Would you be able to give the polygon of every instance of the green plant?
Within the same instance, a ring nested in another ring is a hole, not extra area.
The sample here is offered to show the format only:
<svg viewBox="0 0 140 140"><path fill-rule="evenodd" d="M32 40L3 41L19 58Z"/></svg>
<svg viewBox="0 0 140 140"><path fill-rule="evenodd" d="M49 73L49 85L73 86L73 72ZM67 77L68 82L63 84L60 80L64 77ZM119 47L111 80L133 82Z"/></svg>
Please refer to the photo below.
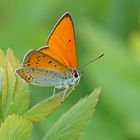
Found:
<svg viewBox="0 0 140 140"><path fill-rule="evenodd" d="M19 78L15 75L15 69L19 67L19 63L14 56L12 50L8 48L6 56L2 50L0 50L0 124L1 122L0 129L0 139L5 140L29 140L32 133L33 123L40 122L46 118L47 116L51 114L53 110L59 106L62 103L63 91L56 94L54 98L49 98L45 99L39 103L34 106L29 108L30 97L29 99L30 92L28 84L24 82ZM75 105L69 110L61 116L56 123L47 131L42 140L77 140L83 132L93 113L99 97L100 92L100 88L96 88L90 95L83 98ZM72 92L74 90L74 86L70 86L66 94L65 100Z"/></svg>

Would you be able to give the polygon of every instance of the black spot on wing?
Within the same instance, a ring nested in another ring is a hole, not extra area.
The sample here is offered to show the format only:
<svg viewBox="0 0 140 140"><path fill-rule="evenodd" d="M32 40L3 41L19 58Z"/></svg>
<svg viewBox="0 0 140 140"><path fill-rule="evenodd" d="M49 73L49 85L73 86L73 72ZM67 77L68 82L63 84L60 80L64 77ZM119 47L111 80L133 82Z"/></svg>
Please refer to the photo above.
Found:
<svg viewBox="0 0 140 140"><path fill-rule="evenodd" d="M49 64L53 62L52 61L48 61Z"/></svg>
<svg viewBox="0 0 140 140"><path fill-rule="evenodd" d="M69 39L68 42L69 44L71 41L71 39Z"/></svg>

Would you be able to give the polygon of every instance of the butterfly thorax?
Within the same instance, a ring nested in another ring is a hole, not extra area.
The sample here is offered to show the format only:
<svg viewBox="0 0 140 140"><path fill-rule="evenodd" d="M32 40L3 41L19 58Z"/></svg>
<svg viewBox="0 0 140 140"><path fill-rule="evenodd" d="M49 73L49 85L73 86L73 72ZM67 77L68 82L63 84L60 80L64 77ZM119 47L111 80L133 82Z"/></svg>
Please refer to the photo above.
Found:
<svg viewBox="0 0 140 140"><path fill-rule="evenodd" d="M76 70L71 70L72 76L69 77L67 74L64 81L63 79L63 81L60 85L54 86L57 88L66 88L72 85L78 85L78 84L80 80L81 75L80 71Z"/></svg>

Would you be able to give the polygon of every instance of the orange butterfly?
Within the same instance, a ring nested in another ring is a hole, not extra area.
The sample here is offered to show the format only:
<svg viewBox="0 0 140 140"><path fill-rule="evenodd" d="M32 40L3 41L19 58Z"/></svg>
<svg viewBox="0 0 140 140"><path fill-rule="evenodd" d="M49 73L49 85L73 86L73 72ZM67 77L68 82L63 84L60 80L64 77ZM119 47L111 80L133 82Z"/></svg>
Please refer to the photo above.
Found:
<svg viewBox="0 0 140 140"><path fill-rule="evenodd" d="M55 92L55 88L59 88L59 89L63 88L67 90L67 88L71 85L75 85L79 82L81 75L77 68L76 47L74 31L73 23L71 17L69 13L65 13L60 19L52 31L48 39L47 46L39 49L40 50L32 50L28 52L25 56L22 67L15 72L25 81L29 83L41 86L54 86L54 94Z"/></svg>

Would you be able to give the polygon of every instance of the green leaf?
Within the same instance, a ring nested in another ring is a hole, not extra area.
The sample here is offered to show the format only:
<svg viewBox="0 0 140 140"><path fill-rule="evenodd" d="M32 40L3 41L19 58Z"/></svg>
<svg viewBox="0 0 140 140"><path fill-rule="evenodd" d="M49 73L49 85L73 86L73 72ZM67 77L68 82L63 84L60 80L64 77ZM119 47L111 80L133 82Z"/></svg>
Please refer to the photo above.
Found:
<svg viewBox="0 0 140 140"><path fill-rule="evenodd" d="M46 117L52 113L52 111L62 103L71 93L74 89L76 87L72 86L71 87L70 86L66 92L66 95L64 99L63 100L64 91L62 91L56 94L53 98L51 97L44 100L37 104L27 111L24 115L25 118L28 119L33 122L39 122L41 121Z"/></svg>
<svg viewBox="0 0 140 140"><path fill-rule="evenodd" d="M96 88L93 93L90 94L92 95L87 96L79 101L79 102L64 114L49 130L43 138L43 140L77 140L83 132L85 128L90 120L92 116L94 111L95 111L95 107L98 101L100 92L100 88Z"/></svg>
<svg viewBox="0 0 140 140"><path fill-rule="evenodd" d="M0 49L0 67L2 67L4 63L4 60L5 56L4 52Z"/></svg>
<svg viewBox="0 0 140 140"><path fill-rule="evenodd" d="M2 91L3 79L3 69L4 68L0 67L0 102L1 104Z"/></svg>
<svg viewBox="0 0 140 140"><path fill-rule="evenodd" d="M11 104L7 114L9 114L16 113L21 115L25 113L29 107L30 100L29 98L30 92L28 84L24 83L21 79L18 79L18 80L15 91L15 96L12 103Z"/></svg>
<svg viewBox="0 0 140 140"><path fill-rule="evenodd" d="M6 56L5 61L5 73L6 81L7 85L5 85L7 89L6 88L7 92L2 95L6 95L5 98L6 99L2 101L4 101L3 104L4 104L3 109L4 115L5 117L8 113L10 106L12 103L14 99L14 93L16 85L16 81L17 81L14 71L14 70L11 64L11 62Z"/></svg>
<svg viewBox="0 0 140 140"><path fill-rule="evenodd" d="M7 70L6 66L5 65L7 64L4 64L3 69L3 75L2 88L2 93L1 102L1 106L3 117L5 116L6 105L7 101L8 91L8 83ZM5 57L3 61L5 62Z"/></svg>
<svg viewBox="0 0 140 140"><path fill-rule="evenodd" d="M1 107L3 118L6 118L6 116L13 113L22 114L28 109L29 105L29 93L28 84L25 83L21 80L19 79L15 73L15 68L16 70L19 66L19 62L16 59L11 49L8 49L6 54L4 58L3 56L3 62L4 62L2 66L3 71L2 92Z"/></svg>
<svg viewBox="0 0 140 140"><path fill-rule="evenodd" d="M1 66L0 68L0 123L3 119L2 109L1 106L2 98L2 94L3 80L3 70Z"/></svg>
<svg viewBox="0 0 140 140"><path fill-rule="evenodd" d="M8 116L5 120L1 125L0 130L0 139L3 140L29 140L31 136L32 128L32 123L29 121L20 116L16 115L13 114L13 115Z"/></svg>
<svg viewBox="0 0 140 140"><path fill-rule="evenodd" d="M3 67L5 56L4 57L4 53L1 49L0 52L0 104L1 102L2 95L2 91L3 77Z"/></svg>
<svg viewBox="0 0 140 140"><path fill-rule="evenodd" d="M4 73L4 69L3 68L5 56L3 51L1 49L0 51L0 122L1 122L3 118L2 111L1 102L2 104L2 95L3 87L3 83L4 75L3 77Z"/></svg>
<svg viewBox="0 0 140 140"><path fill-rule="evenodd" d="M19 61L16 59L13 53L12 49L8 48L6 55L7 58L10 62L12 66L12 67L14 70L18 68L20 65Z"/></svg>
<svg viewBox="0 0 140 140"><path fill-rule="evenodd" d="M11 97L11 103L8 111L7 114L18 113L18 114L22 114L28 109L30 100L29 99L29 92L30 94L29 88L29 84L26 83L18 77L15 73L15 71L19 66L20 65L18 60L15 57L11 49L8 49L7 52L7 59L11 61L9 61L11 65L13 71L11 71L11 75L12 73L14 78L15 76L16 81L15 79L15 84L13 86L13 92L9 94L13 95ZM10 81L10 78L9 79ZM11 84L10 85L11 87Z"/></svg>

